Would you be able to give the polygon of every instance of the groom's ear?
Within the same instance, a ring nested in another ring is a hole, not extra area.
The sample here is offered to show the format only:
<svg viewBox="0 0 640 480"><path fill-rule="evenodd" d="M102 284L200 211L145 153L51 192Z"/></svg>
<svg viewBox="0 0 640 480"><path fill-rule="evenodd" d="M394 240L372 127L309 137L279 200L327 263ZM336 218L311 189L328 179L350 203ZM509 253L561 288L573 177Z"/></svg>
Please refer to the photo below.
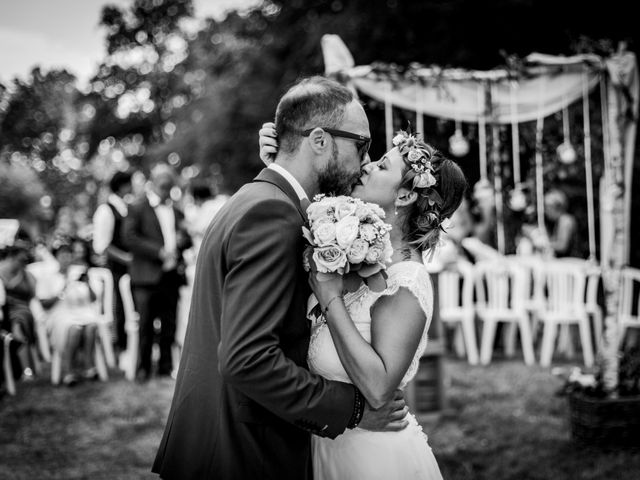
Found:
<svg viewBox="0 0 640 480"><path fill-rule="evenodd" d="M309 143L312 150L317 154L323 154L327 151L330 146L329 144L328 135L323 129L318 127L311 132L309 136Z"/></svg>

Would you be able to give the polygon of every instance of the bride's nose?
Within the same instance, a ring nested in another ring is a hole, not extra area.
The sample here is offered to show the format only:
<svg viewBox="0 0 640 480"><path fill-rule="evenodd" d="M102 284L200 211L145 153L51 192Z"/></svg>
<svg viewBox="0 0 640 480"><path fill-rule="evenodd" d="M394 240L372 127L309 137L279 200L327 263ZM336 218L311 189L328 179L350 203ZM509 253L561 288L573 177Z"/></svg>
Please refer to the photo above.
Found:
<svg viewBox="0 0 640 480"><path fill-rule="evenodd" d="M361 168L363 174L370 174L374 166L375 165L371 162L368 163L362 166L362 170Z"/></svg>

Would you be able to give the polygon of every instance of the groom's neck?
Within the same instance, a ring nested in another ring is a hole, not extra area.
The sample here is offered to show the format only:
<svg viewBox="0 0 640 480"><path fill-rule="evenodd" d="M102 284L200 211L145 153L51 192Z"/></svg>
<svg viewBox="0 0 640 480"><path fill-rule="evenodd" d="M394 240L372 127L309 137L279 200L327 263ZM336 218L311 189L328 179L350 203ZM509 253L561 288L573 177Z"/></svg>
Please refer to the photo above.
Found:
<svg viewBox="0 0 640 480"><path fill-rule="evenodd" d="M316 178L311 167L311 162L305 162L296 157L280 156L280 155L275 159L275 163L287 170L300 184L305 191L309 199L313 198L319 191Z"/></svg>

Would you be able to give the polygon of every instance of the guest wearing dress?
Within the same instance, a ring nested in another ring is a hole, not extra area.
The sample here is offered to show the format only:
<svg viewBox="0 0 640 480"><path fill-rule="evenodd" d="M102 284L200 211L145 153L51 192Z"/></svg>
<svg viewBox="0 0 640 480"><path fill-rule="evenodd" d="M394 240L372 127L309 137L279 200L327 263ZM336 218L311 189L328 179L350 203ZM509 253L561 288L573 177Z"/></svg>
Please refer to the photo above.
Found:
<svg viewBox="0 0 640 480"><path fill-rule="evenodd" d="M61 368L64 373L62 383L67 386L73 386L83 379L97 379L97 372L93 363L97 332L98 315L93 303L96 299L96 295L90 288L87 275L88 264L73 251L76 240L65 238L55 240L52 249L60 270L50 278L50 291L55 292L54 296L41 299L43 306L48 309L47 326L52 348L61 353Z"/></svg>

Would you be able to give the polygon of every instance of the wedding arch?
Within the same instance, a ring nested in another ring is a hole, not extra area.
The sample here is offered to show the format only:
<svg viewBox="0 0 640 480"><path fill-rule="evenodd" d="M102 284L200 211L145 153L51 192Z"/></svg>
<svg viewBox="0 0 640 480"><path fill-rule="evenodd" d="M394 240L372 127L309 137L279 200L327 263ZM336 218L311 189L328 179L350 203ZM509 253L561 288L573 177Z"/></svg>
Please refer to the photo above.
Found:
<svg viewBox="0 0 640 480"><path fill-rule="evenodd" d="M620 269L628 263L630 245L631 193L634 154L640 85L636 57L622 46L619 51L609 57L587 54L567 57L533 53L527 56L518 69L500 68L484 71L411 65L401 72L389 64L356 65L350 52L338 35L324 35L321 41L326 75L337 78L354 90L383 103L385 107L386 145L391 148L393 133L393 109L397 108L416 113L415 131L424 132L424 115L455 121L457 131L451 139L452 147L466 148L460 126L464 123L476 124L478 128L480 178L487 183L492 176L496 212L498 249L504 254L503 195L502 176L497 158L498 130L499 125L511 125L511 133L514 188L518 189L522 180L520 169L519 126L526 122L536 122L535 182L538 227L544 231L543 175L544 159L542 150L544 118L562 111L565 142L559 146L558 154L575 158L576 154L569 141L568 106L582 101L584 157L590 260L597 260L592 162L591 121L600 121L602 126L604 174L600 180L600 264L602 268L608 312L616 312ZM597 89L600 93L601 119L592 119L589 107L589 95ZM612 349L617 345L615 319L611 313L607 317L607 345Z"/></svg>

